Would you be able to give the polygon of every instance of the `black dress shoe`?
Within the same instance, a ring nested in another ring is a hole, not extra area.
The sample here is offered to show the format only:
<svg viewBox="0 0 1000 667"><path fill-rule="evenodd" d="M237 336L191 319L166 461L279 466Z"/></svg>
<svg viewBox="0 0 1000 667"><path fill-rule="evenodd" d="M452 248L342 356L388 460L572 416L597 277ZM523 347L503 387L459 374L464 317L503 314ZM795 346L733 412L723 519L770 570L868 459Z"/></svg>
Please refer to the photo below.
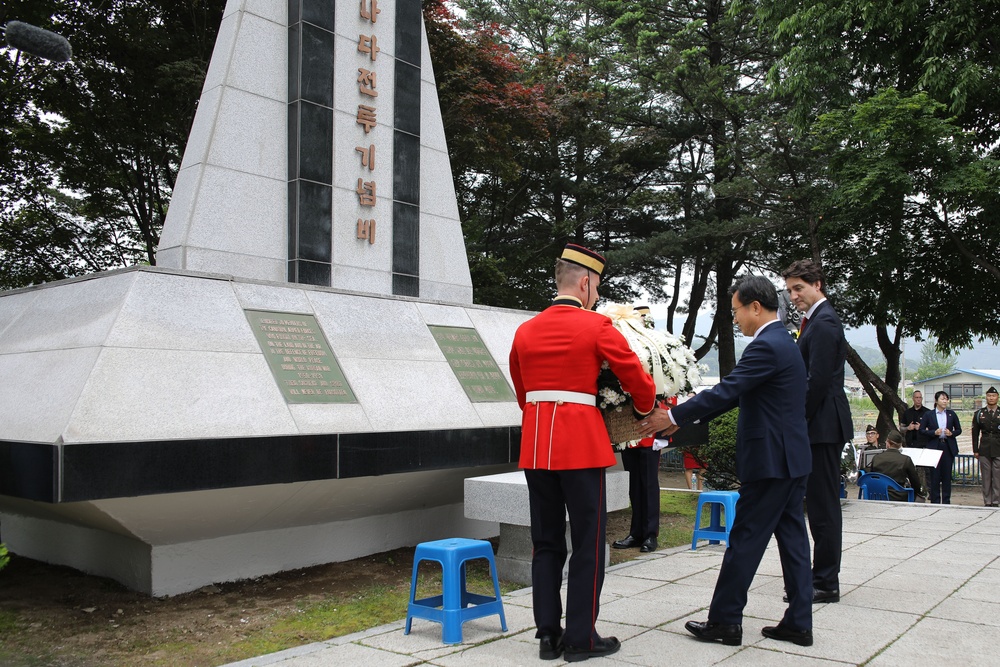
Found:
<svg viewBox="0 0 1000 667"><path fill-rule="evenodd" d="M685 628L698 639L704 641L713 641L720 640L724 645L731 646L739 646L742 642L742 627L739 625L731 625L721 624L711 621L703 622L689 621L685 624Z"/></svg>
<svg viewBox="0 0 1000 667"><path fill-rule="evenodd" d="M839 589L826 590L814 589L813 592L813 603L837 603L840 599Z"/></svg>
<svg viewBox="0 0 1000 667"><path fill-rule="evenodd" d="M616 637L597 638L591 648L583 648L573 647L568 645L564 646L564 659L568 662L575 662L587 660L591 657L602 657L616 653L622 647L620 642Z"/></svg>
<svg viewBox="0 0 1000 667"><path fill-rule="evenodd" d="M814 603L837 603L840 599L839 589L827 590L814 589L812 601ZM783 598L783 602L788 602L788 596L786 592Z"/></svg>
<svg viewBox="0 0 1000 667"><path fill-rule="evenodd" d="M647 553L652 552L656 550L658 546L657 539L654 537L650 537L643 541L640 547L640 553Z"/></svg>
<svg viewBox="0 0 1000 667"><path fill-rule="evenodd" d="M562 635L542 635L539 639L539 657L543 660L551 660L558 659L563 652Z"/></svg>
<svg viewBox="0 0 1000 667"><path fill-rule="evenodd" d="M811 646L813 643L813 635L812 630L795 631L780 624L776 626L770 626L762 628L762 635L767 638L782 641L788 641L800 646Z"/></svg>
<svg viewBox="0 0 1000 667"><path fill-rule="evenodd" d="M639 546L642 541L637 538L629 535L625 538L613 542L612 547L618 549L626 549Z"/></svg>

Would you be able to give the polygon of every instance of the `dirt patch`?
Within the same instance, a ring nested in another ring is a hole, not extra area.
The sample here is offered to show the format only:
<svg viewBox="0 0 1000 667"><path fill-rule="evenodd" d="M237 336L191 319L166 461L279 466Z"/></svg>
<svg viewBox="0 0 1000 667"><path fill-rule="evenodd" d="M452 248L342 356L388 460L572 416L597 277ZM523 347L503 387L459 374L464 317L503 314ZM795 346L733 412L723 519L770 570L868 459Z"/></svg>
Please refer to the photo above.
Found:
<svg viewBox="0 0 1000 667"><path fill-rule="evenodd" d="M156 599L126 589L115 582L16 556L0 575L0 664L10 667L52 665L82 667L117 665L216 665L240 658L232 652L234 647L247 642L283 618L298 615L305 606L327 600L348 600L374 586L409 586L413 549L401 549L352 561L312 567L239 582L212 585L188 594ZM315 640L303 635L302 643ZM175 651L183 645L182 657Z"/></svg>

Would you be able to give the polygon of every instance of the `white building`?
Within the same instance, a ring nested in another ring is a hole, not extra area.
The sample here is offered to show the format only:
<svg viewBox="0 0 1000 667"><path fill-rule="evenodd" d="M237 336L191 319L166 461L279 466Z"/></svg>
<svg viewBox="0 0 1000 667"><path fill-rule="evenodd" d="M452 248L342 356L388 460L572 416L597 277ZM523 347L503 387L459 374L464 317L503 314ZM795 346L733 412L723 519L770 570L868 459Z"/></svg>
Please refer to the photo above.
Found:
<svg viewBox="0 0 1000 667"><path fill-rule="evenodd" d="M935 392L944 390L952 400L981 398L991 385L1000 385L1000 370L990 369L957 369L953 372L914 383L914 389L922 391L925 404L929 406L933 403L933 396Z"/></svg>

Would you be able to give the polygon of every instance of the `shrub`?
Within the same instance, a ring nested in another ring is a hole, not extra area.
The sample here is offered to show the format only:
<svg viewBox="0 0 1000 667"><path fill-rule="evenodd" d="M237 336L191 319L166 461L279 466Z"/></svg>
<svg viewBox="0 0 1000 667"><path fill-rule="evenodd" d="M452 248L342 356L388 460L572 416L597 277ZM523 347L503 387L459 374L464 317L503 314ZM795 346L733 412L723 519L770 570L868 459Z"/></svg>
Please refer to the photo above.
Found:
<svg viewBox="0 0 1000 667"><path fill-rule="evenodd" d="M740 484L736 471L736 448L737 420L739 411L738 407L712 420L709 425L709 436L708 443L700 447L697 452L697 458L705 465L704 478L707 485L714 489L723 490L735 489L739 488Z"/></svg>
<svg viewBox="0 0 1000 667"><path fill-rule="evenodd" d="M0 571L8 564L9 560L8 550L3 543L0 543Z"/></svg>

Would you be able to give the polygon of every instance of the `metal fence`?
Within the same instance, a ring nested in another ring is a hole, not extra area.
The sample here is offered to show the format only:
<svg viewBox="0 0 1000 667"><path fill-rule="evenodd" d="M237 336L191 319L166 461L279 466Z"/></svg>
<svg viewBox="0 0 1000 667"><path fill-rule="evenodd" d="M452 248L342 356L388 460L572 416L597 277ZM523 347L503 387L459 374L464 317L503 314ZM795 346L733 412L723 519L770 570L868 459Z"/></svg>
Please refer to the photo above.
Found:
<svg viewBox="0 0 1000 667"><path fill-rule="evenodd" d="M979 486L981 483L979 463L972 454L959 454L954 461L952 471L952 484L959 486ZM670 472L683 472L683 452L678 449L673 449L661 456L659 469Z"/></svg>
<svg viewBox="0 0 1000 667"><path fill-rule="evenodd" d="M683 472L683 452L679 449L671 449L661 456L660 461L660 469L669 472Z"/></svg>
<svg viewBox="0 0 1000 667"><path fill-rule="evenodd" d="M981 484L979 463L972 454L959 454L954 461L952 471L952 484L960 486L978 486Z"/></svg>

